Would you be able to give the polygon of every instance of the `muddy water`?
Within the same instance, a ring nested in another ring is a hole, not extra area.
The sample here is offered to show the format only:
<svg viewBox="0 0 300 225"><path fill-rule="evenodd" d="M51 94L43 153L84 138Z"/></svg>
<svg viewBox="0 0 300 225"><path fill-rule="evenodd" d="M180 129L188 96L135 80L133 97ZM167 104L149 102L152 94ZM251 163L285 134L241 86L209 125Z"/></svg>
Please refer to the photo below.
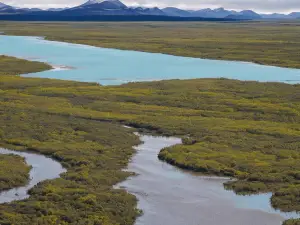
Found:
<svg viewBox="0 0 300 225"><path fill-rule="evenodd" d="M143 210L144 214L137 220L136 225L280 225L285 219L298 216L294 213L286 214L276 211L270 206L270 194L250 196L237 196L233 192L224 190L223 183L229 180L225 178L203 177L194 174L185 172L158 160L157 155L162 148L181 143L181 140L177 138L170 138L147 136L139 136L144 143L136 147L137 153L133 158L127 170L137 173L139 175L130 178L118 186L137 196L139 201L138 208Z"/></svg>
<svg viewBox="0 0 300 225"><path fill-rule="evenodd" d="M29 188L30 189L40 182L51 179L59 178L61 173L67 172L62 166L62 165L56 161L52 159L42 155L32 153L18 152L0 148L0 154L11 154L18 155L25 158L27 164L31 166L32 168L30 172L30 179L29 183L25 186L11 189L7 191L0 192L0 204L4 203L8 203L17 200L23 200L29 197L28 192Z"/></svg>

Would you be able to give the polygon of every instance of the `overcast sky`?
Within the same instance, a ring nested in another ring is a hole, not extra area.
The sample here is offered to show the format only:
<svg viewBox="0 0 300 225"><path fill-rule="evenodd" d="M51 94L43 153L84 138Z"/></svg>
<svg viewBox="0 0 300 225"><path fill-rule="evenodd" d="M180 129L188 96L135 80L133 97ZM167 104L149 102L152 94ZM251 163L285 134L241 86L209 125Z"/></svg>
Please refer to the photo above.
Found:
<svg viewBox="0 0 300 225"><path fill-rule="evenodd" d="M255 10L259 12L285 12L300 11L300 0L123 0L123 2L129 6L134 5L138 5L151 7L153 6L164 7L168 6L179 7L187 9L200 9L209 7L212 8L225 7L223 8L239 10L248 9ZM64 7L68 7L78 5L84 2L84 0L0 0L0 2L10 5L21 7L37 7L41 8Z"/></svg>

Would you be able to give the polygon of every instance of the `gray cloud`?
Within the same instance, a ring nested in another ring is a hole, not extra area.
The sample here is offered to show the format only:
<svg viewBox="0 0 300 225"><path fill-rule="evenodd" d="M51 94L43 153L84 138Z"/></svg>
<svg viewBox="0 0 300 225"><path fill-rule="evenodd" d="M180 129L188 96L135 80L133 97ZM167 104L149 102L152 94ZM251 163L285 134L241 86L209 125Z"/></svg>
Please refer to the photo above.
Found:
<svg viewBox="0 0 300 225"><path fill-rule="evenodd" d="M255 10L261 12L283 12L300 11L300 0L124 0L123 2L128 5L134 5L153 6L164 7L169 6L180 7L190 9L199 9L209 7L215 8L219 7L223 7L229 9L237 9L235 10L250 9ZM43 0L41 4L41 0L2 0L2 2L8 4L16 6L25 7L39 7L43 8L56 7L61 7L72 6L80 4L85 1L79 0Z"/></svg>

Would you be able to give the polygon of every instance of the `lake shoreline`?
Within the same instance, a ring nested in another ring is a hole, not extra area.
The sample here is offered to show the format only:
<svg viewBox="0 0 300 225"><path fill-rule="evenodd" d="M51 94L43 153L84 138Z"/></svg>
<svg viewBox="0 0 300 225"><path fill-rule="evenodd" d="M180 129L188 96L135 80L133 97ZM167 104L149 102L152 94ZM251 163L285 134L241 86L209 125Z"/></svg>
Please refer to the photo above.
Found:
<svg viewBox="0 0 300 225"><path fill-rule="evenodd" d="M133 50L125 48L114 48L104 47L92 45L78 43L74 42L70 42L57 39L53 39L49 38L46 36L33 36L27 35L29 36L17 35L13 35L7 34L4 32L0 32L0 35L6 36L10 36L27 37L34 38L38 40L42 40L57 43L67 44L71 44L87 48L87 47L94 48L98 48L114 50L125 51L137 52L153 54L161 54L161 55L178 57L189 58L198 59L214 61L222 61L230 63L231 62L241 63L260 66L265 66L278 68L282 68L300 70L300 66L299 68L295 67L283 66L273 65L269 64L265 64L256 60L251 61L237 60L230 60L221 58L221 59L212 58L206 57L208 58L202 57L196 57L188 56L177 54L171 54L153 51Z"/></svg>
<svg viewBox="0 0 300 225"><path fill-rule="evenodd" d="M74 43L47 40L42 37L28 36L16 36L2 35L2 37L15 39L22 38L30 44L45 48L53 47L50 52L54 53L57 49L62 48L66 51L76 51L69 60L63 51L60 61L55 58L47 58L44 54L36 53L30 53L33 55L23 56L23 58L34 58L51 65L63 65L68 69L73 69L73 71L63 70L62 71L54 70L40 73L26 74L26 77L32 77L51 78L65 80L73 80L87 82L96 82L102 85L118 85L133 82L169 80L178 79L182 80L208 78L221 79L219 78L234 79L244 81L273 82L279 82L291 84L295 84L300 83L300 69L284 67L278 67L270 65L262 65L245 61L235 61L210 59L171 55L162 53L155 53L131 50L125 50L114 48L106 48ZM130 64L135 63L130 59L129 55L133 55L139 58L141 65L148 65L149 58L159 58L157 68L154 61L153 72L141 70ZM76 55L80 55L84 52L89 52L86 57L83 55L84 60L93 54L92 62L86 61L86 62L76 58ZM121 68L116 68L107 61L114 61L114 58ZM18 53L10 53L3 51L4 55L19 57ZM89 76L81 77L80 73L85 73ZM134 68L130 72L124 68ZM184 63L178 67L179 60ZM282 76L283 73L290 74L286 77ZM183 69L186 67L191 69L191 71ZM219 65L221 69L215 69ZM51 57L57 57L56 54ZM104 57L107 54L109 58ZM265 76L259 76L260 73ZM240 70L244 71L241 74Z"/></svg>

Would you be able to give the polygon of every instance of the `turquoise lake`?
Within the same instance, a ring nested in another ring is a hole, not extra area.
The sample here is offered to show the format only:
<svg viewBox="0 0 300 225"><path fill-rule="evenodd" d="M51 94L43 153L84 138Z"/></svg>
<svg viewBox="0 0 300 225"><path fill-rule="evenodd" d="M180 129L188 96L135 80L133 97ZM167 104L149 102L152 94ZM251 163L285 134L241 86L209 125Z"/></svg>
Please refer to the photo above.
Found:
<svg viewBox="0 0 300 225"><path fill-rule="evenodd" d="M170 79L212 78L222 77L243 80L270 81L293 83L300 83L300 70L259 65L252 63L211 60L194 58L173 56L169 55L112 49L100 48L89 46L49 41L36 37L8 36L0 35L0 54L24 58L33 60L46 62L54 66L55 70L32 74L27 76L36 77L51 78L89 82L97 82L104 85L115 85L129 82L140 81L148 81Z"/></svg>

